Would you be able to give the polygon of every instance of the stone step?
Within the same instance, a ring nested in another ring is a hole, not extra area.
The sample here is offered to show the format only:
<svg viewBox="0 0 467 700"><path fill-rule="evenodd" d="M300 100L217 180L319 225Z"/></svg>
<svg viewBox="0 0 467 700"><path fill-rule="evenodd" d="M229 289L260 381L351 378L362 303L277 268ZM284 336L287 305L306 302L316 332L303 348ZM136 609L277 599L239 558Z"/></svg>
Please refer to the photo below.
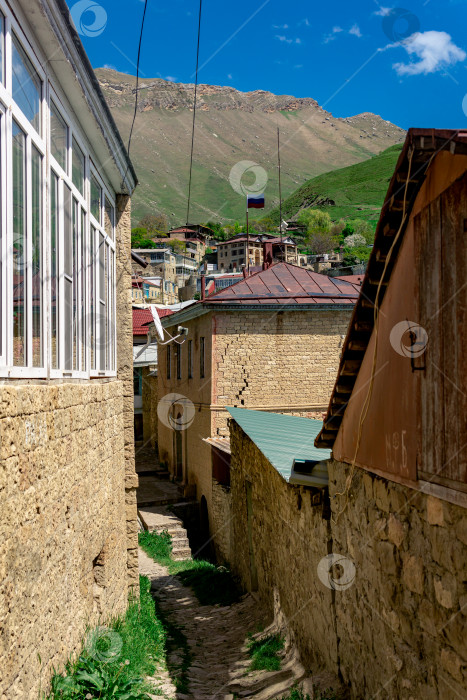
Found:
<svg viewBox="0 0 467 700"><path fill-rule="evenodd" d="M191 548L189 547L184 547L186 548L182 548L175 550L174 548L172 551L172 558L176 561L188 559L191 559L192 555Z"/></svg>

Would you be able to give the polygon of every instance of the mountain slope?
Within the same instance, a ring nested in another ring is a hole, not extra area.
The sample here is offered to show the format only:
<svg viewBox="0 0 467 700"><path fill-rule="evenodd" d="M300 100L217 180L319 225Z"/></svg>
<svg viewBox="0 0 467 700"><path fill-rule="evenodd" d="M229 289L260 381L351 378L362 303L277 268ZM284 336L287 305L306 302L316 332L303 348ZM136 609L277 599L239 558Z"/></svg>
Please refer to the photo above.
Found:
<svg viewBox="0 0 467 700"><path fill-rule="evenodd" d="M358 218L364 219L375 225L377 221L402 146L398 144L390 147L373 157L360 163L326 173L311 179L305 183L282 202L282 213L283 219L295 219L301 210L310 206L315 206L326 210L333 220ZM279 209L276 208L269 214L279 221Z"/></svg>
<svg viewBox="0 0 467 700"><path fill-rule="evenodd" d="M229 182L230 171L237 162L246 160L258 163L267 173L266 212L278 203L277 166L277 125L280 129L283 196L288 196L302 183L323 172L362 161L404 138L404 130L372 114L364 114L346 119L338 119L322 109L314 99L278 96L262 91L242 93L232 88L203 85L198 87L197 119L194 157L191 221L222 220L226 222L244 218L245 198L233 190ZM132 139L131 154L140 182L133 199L134 222L145 213L156 211L167 213L171 225L185 222L192 116L193 85L174 84L160 79L141 79L139 91L139 107ZM134 109L135 78L109 69L97 69L96 73L115 120L125 141L128 136ZM246 174L242 184L251 184Z"/></svg>

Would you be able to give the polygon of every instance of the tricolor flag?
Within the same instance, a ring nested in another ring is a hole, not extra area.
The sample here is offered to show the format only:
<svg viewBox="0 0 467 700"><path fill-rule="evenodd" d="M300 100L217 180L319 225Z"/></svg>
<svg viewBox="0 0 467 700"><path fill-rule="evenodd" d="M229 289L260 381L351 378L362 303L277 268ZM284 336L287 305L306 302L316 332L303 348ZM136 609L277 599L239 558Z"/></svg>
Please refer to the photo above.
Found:
<svg viewBox="0 0 467 700"><path fill-rule="evenodd" d="M255 195L247 194L247 208L256 208L260 209L265 207L265 198L264 194Z"/></svg>

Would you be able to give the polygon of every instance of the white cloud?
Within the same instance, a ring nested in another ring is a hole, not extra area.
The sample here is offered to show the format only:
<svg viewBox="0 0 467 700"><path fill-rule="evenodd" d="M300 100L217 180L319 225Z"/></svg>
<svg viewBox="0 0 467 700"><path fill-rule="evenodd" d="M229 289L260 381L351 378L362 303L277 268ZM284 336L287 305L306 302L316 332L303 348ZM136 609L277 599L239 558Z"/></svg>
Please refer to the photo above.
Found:
<svg viewBox="0 0 467 700"><path fill-rule="evenodd" d="M405 40L396 44L391 45L387 48L397 47L402 46L409 56L418 58L418 61L407 63L399 63L393 64L393 67L399 75L416 75L433 73L461 61L464 61L467 56L466 52L453 43L450 35L445 32L432 30L425 32L417 32L413 34Z"/></svg>
<svg viewBox="0 0 467 700"><path fill-rule="evenodd" d="M282 25L273 25L273 28L277 30L281 29L285 30L289 28L290 27L286 24Z"/></svg>
<svg viewBox="0 0 467 700"><path fill-rule="evenodd" d="M310 23L308 19L309 18L304 18L304 19L299 22L298 21L298 26L300 26L304 25L308 27L312 25Z"/></svg>
<svg viewBox="0 0 467 700"><path fill-rule="evenodd" d="M303 68L303 64L296 64L298 65L294 65L294 69L301 69Z"/></svg>
<svg viewBox="0 0 467 700"><path fill-rule="evenodd" d="M229 80L232 80L233 78L232 74L229 73L227 77L228 77Z"/></svg>
<svg viewBox="0 0 467 700"><path fill-rule="evenodd" d="M353 35L359 38L363 37L362 36L359 26L356 24L354 24L349 31L349 34Z"/></svg>
<svg viewBox="0 0 467 700"><path fill-rule="evenodd" d="M389 15L393 8L385 7L380 6L379 10L378 10L373 13L378 16L385 16Z"/></svg>
<svg viewBox="0 0 467 700"><path fill-rule="evenodd" d="M284 35L276 35L276 38L280 41L289 44L293 43L297 44L301 44L302 40L298 37L295 39L289 38Z"/></svg>
<svg viewBox="0 0 467 700"><path fill-rule="evenodd" d="M343 29L339 26L334 26L332 30L332 33L339 33L343 31Z"/></svg>
<svg viewBox="0 0 467 700"><path fill-rule="evenodd" d="M176 77L168 75L165 77L165 81L166 80L170 82L176 82Z"/></svg>

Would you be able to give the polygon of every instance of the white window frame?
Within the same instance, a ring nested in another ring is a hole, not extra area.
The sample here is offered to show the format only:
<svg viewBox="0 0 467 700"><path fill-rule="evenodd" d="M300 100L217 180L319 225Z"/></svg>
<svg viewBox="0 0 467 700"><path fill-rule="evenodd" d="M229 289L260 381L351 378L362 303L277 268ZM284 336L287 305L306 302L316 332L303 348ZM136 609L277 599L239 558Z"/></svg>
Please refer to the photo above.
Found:
<svg viewBox="0 0 467 700"><path fill-rule="evenodd" d="M1 320L2 345L0 349L0 378L67 378L116 377L116 197L112 189L92 161L92 150L87 146L80 129L59 93L60 85L55 87L40 62L40 49L31 37L26 37L5 0L0 0L0 10L4 17L4 63L5 83L0 83L0 222L2 229L0 247L2 315ZM26 260L32 260L32 162L31 157L33 145L42 156L41 205L41 246L40 273L42 294L41 299L41 331L42 367L33 367L32 304L32 264L27 264L25 311L26 336L25 367L13 366L13 236L12 137L13 119L25 134L25 202ZM96 228L96 240L103 234L107 267L107 303L109 342L107 353L107 368L98 364L94 371L91 367L90 330L90 264L94 266L95 279L99 279L99 248L95 248L95 261L90 261L90 241L92 226ZM71 190L71 215L73 220L75 200L78 204L77 237L73 239L76 255L76 296L71 298L75 300L76 316L76 369L64 369L64 314L65 298L63 294L64 256L64 186ZM42 82L40 113L41 134L37 133L12 97L12 36L13 32ZM52 369L51 256L51 227L50 204L52 179L51 170L58 178L57 225L57 339L59 351L58 368ZM50 132L50 107L52 101L68 128L66 172L52 155ZM73 139L85 155L84 191L83 196L72 183L72 149ZM90 178L92 172L102 187L101 222L97 222L90 212ZM105 231L105 199L113 206L113 229L110 236Z"/></svg>

